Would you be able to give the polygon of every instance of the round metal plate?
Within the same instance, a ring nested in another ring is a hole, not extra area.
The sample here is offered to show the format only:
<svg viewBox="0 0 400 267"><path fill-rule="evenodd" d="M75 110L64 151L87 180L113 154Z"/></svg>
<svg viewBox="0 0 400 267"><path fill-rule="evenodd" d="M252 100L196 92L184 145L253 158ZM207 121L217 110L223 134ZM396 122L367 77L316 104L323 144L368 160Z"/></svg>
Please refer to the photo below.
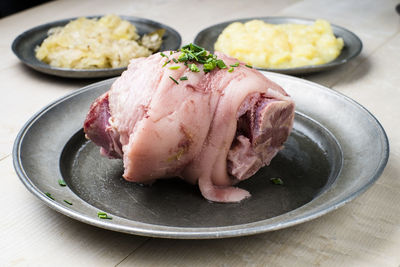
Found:
<svg viewBox="0 0 400 267"><path fill-rule="evenodd" d="M12 49L15 55L26 65L36 70L47 74L64 77L73 78L92 78L111 77L120 75L126 68L87 69L74 69L54 67L37 59L35 55L35 48L41 44L48 35L48 30L54 27L64 26L72 20L77 19L78 18L70 18L53 22L38 26L26 31L18 36L13 42ZM170 27L155 21L142 18L124 16L120 16L122 19L127 20L133 24L137 29L138 34L141 36L144 34L149 33L161 28L166 29L160 51L171 50L177 50L181 44L181 37L179 33ZM97 16L90 16L87 18L98 18L102 15Z"/></svg>
<svg viewBox="0 0 400 267"><path fill-rule="evenodd" d="M334 60L325 64L282 69L268 68L256 68L260 70L276 72L286 74L295 74L295 75L311 73L327 70L346 63L360 54L362 47L362 42L355 34L346 29L336 25L331 24L332 29L336 37L342 38L344 42L344 46L339 56ZM308 25L313 24L315 20L299 18L285 17L257 17L253 18L248 18L229 21L214 25L207 28L198 33L195 38L194 43L212 52L214 51L214 45L222 31L230 24L234 22L239 22L243 23L254 19L261 20L267 23L274 24L303 24Z"/></svg>
<svg viewBox="0 0 400 267"><path fill-rule="evenodd" d="M16 139L13 152L14 166L24 185L36 196L49 206L66 215L86 223L112 230L140 235L171 238L217 238L248 235L280 229L311 220L343 205L363 192L377 180L386 165L389 149L387 137L379 122L364 108L350 99L328 88L300 79L279 74L263 72L266 76L281 85L296 101L296 113L294 129L283 150L273 159L270 166L261 169L255 176L237 185L250 191L252 197L240 203L211 203L204 199L196 186L190 185L178 179L161 180L147 187L125 181L121 176L123 169L121 160L111 160L100 156L99 148L83 137L82 125L89 107L93 100L108 89L114 80L112 79L93 84L74 92L47 106L31 118L22 129ZM112 216L113 220L102 220L96 216L100 210ZM285 181L283 185L272 184L269 179L278 177ZM67 187L61 187L58 183L59 178L66 181ZM44 194L51 193L54 201ZM64 200L70 201L73 205L68 205Z"/></svg>

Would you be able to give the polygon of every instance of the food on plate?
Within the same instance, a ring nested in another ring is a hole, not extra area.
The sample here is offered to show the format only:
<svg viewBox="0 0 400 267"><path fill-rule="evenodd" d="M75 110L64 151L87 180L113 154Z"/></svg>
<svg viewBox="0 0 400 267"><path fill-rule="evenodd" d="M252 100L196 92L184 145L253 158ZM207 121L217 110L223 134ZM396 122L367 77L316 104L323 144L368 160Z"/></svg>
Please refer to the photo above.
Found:
<svg viewBox="0 0 400 267"><path fill-rule="evenodd" d="M288 94L278 85L268 79L261 73L236 59L217 52L213 55L197 45L190 44L177 51L157 53L149 57L132 60L126 71L114 82L109 91L97 98L91 106L84 124L84 130L88 138L101 147L101 153L111 158L122 158L124 166L123 176L126 180L141 183L152 183L157 179L177 176L193 184L198 184L202 195L208 200L218 202L238 202L250 196L249 192L234 186L239 182L249 178L262 167L269 164L271 160L282 148L292 129L295 104Z"/></svg>
<svg viewBox="0 0 400 267"><path fill-rule="evenodd" d="M152 51L158 51L161 46L162 42L162 36L164 35L165 31L165 29L159 29L155 31L148 34L143 35L141 40L140 41L142 46L146 47Z"/></svg>
<svg viewBox="0 0 400 267"><path fill-rule="evenodd" d="M316 20L312 25L292 24L269 24L259 20L252 20L245 23L235 22L226 27L219 36L214 46L216 51L219 51L260 68L289 68L313 65L320 65L331 61L338 57L344 45L343 38L335 38L330 24L325 20Z"/></svg>
<svg viewBox="0 0 400 267"><path fill-rule="evenodd" d="M107 15L98 19L94 18L90 19L82 17L72 21L63 27L50 28L49 35L35 51L36 58L55 67L79 69L113 68L126 67L129 63L129 59L148 56L160 48L162 41L162 37L165 31L164 29L160 29L152 33L146 34L140 38L135 26L128 21L122 19L116 15Z"/></svg>

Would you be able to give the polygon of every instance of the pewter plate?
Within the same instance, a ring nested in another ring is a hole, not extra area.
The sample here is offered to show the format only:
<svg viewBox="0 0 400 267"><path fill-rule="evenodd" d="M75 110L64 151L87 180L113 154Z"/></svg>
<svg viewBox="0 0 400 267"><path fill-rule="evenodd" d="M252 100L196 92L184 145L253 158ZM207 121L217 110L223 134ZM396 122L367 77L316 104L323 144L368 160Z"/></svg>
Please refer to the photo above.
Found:
<svg viewBox="0 0 400 267"><path fill-rule="evenodd" d="M23 184L37 197L50 207L70 217L89 224L116 231L153 237L199 239L228 237L249 235L288 227L314 219L340 207L362 193L376 181L381 174L388 160L389 146L384 130L376 119L364 108L349 98L325 87L300 79L280 74L263 72L268 77L284 87L296 102L296 113L294 129L283 149L272 161L270 166L262 168L255 176L237 185L250 191L252 197L240 203L211 203L202 197L198 187L177 179L159 180L151 186L143 186L125 181L121 176L123 169L121 160L111 160L100 156L99 148L83 137L82 125L89 107L93 100L108 89L115 79L111 79L90 85L66 96L42 109L25 124L16 139L13 152L14 167ZM102 220L96 216L100 210L112 216L112 220ZM272 177L280 177L284 182L283 186L270 183ZM64 179L68 186L60 187L57 179ZM52 194L54 201L46 196L46 191ZM68 205L64 200L70 201L74 205Z"/></svg>
<svg viewBox="0 0 400 267"><path fill-rule="evenodd" d="M359 55L362 49L362 42L355 34L348 30L339 26L331 24L332 29L336 37L341 37L344 41L344 46L339 56L334 60L325 64L304 66L302 67L278 69L274 68L256 68L260 70L296 75L305 74L328 70L346 63ZM285 24L289 23L296 24L303 24L308 25L313 24L315 20L310 19L287 17L256 17L252 18L239 19L225 22L208 27L197 34L195 38L194 43L214 53L214 45L222 31L230 24L234 22L239 22L243 23L255 19L264 21L271 24Z"/></svg>
<svg viewBox="0 0 400 267"><path fill-rule="evenodd" d="M26 31L18 36L13 42L12 49L15 55L26 65L40 72L61 77L74 78L100 78L118 76L127 68L82 69L75 69L54 67L37 59L35 55L35 48L42 43L44 39L48 36L48 30L54 27L63 26L72 20L77 19L78 18L70 18L53 22L38 26ZM137 28L137 31L140 36L154 31L161 28L166 29L163 39L163 41L159 51L170 50L177 50L181 44L181 36L177 31L168 26L158 22L147 19L127 16L120 16L121 18L130 22ZM86 18L98 18L102 16L89 16Z"/></svg>

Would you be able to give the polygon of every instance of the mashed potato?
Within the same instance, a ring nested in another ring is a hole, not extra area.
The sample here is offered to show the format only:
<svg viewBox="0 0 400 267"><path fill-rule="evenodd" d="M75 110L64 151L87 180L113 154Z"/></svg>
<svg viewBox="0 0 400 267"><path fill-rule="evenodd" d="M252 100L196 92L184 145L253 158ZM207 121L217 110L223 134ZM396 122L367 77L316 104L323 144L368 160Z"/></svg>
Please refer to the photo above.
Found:
<svg viewBox="0 0 400 267"><path fill-rule="evenodd" d="M287 24L268 24L260 20L254 20L244 23L237 22L233 23L226 27L219 37L215 45L215 50L223 52L238 59L256 67L267 68L289 68L302 66L323 64L333 60L339 55L343 45L343 40L334 36L329 22L322 20L316 20L313 25Z"/></svg>
<svg viewBox="0 0 400 267"><path fill-rule="evenodd" d="M129 21L123 20L119 17L115 15L109 15L96 19L79 18L70 22L65 26L54 28L49 31L49 35L40 46L36 48L36 57L42 61L56 67L80 69L107 68L111 68L126 67L132 58L142 57L151 55L153 51L146 47L138 43L139 37L134 26ZM153 39L161 45L161 38L155 38L152 35Z"/></svg>

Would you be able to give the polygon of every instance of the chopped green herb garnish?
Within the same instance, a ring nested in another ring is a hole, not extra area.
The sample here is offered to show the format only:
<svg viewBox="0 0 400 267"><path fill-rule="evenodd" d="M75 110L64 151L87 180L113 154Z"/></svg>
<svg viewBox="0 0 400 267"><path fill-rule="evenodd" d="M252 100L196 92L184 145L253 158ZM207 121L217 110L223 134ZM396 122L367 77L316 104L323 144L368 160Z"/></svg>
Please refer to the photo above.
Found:
<svg viewBox="0 0 400 267"><path fill-rule="evenodd" d="M246 64L244 65L249 68L253 68L253 66Z"/></svg>
<svg viewBox="0 0 400 267"><path fill-rule="evenodd" d="M199 57L203 50L204 51L206 50L193 44L188 44L190 45L183 46L180 50L182 53L180 57L178 59L179 61L183 61L184 58L187 58L187 60L194 61L199 61L198 55ZM201 60L203 60L202 58Z"/></svg>
<svg viewBox="0 0 400 267"><path fill-rule="evenodd" d="M178 63L178 60L174 58L172 60L176 63Z"/></svg>
<svg viewBox="0 0 400 267"><path fill-rule="evenodd" d="M100 219L112 219L112 217L107 215L107 213L103 212L98 212L97 215Z"/></svg>
<svg viewBox="0 0 400 267"><path fill-rule="evenodd" d="M189 60L189 59L186 53L180 53L182 54L178 57L178 61L181 62L185 62Z"/></svg>
<svg viewBox="0 0 400 267"><path fill-rule="evenodd" d="M180 79L181 81L188 80L187 76L184 76L180 77Z"/></svg>
<svg viewBox="0 0 400 267"><path fill-rule="evenodd" d="M192 43L189 44L182 47L184 49L190 48L192 51L197 52L204 51L205 49Z"/></svg>
<svg viewBox="0 0 400 267"><path fill-rule="evenodd" d="M217 65L216 61L212 60L208 60L205 64L204 62L203 68L204 72L207 72L205 73L212 71Z"/></svg>
<svg viewBox="0 0 400 267"><path fill-rule="evenodd" d="M67 200L63 200L64 202L70 205L74 205L69 201Z"/></svg>
<svg viewBox="0 0 400 267"><path fill-rule="evenodd" d="M180 50L181 53L177 60L184 63L186 67L187 65L192 72L199 72L200 70L198 66L193 63L198 63L203 64L203 69L205 73L207 73L213 70L217 67L220 69L224 69L227 68L223 60L217 58L217 56L210 53L203 48L194 44L190 43L190 44L183 46ZM188 62L191 63L192 64L188 64Z"/></svg>
<svg viewBox="0 0 400 267"><path fill-rule="evenodd" d="M167 56L162 52L160 52L160 54L163 58L164 57L168 58L168 56Z"/></svg>
<svg viewBox="0 0 400 267"><path fill-rule="evenodd" d="M169 69L174 70L178 69L181 67L179 66L172 66L170 67L169 68Z"/></svg>
<svg viewBox="0 0 400 267"><path fill-rule="evenodd" d="M238 61L237 63L230 65L232 67L238 67L240 63Z"/></svg>
<svg viewBox="0 0 400 267"><path fill-rule="evenodd" d="M50 199L55 200L50 193L46 192L45 195L50 198Z"/></svg>
<svg viewBox="0 0 400 267"><path fill-rule="evenodd" d="M283 185L283 183L282 179L278 178L271 178L270 180L273 184L278 185Z"/></svg>
<svg viewBox="0 0 400 267"><path fill-rule="evenodd" d="M223 69L227 68L227 67L223 60L217 60L217 64L218 68Z"/></svg>
<svg viewBox="0 0 400 267"><path fill-rule="evenodd" d="M189 69L193 72L199 72L200 71L198 67L197 68L196 64L193 63L189 65Z"/></svg>
<svg viewBox="0 0 400 267"><path fill-rule="evenodd" d="M173 77L169 76L169 78L177 84L179 84L178 81L176 81Z"/></svg>
<svg viewBox="0 0 400 267"><path fill-rule="evenodd" d="M228 72L233 72L234 70L233 66L232 68L231 66L228 70Z"/></svg>
<svg viewBox="0 0 400 267"><path fill-rule="evenodd" d="M162 67L164 67L169 63L170 63L171 60L169 60L165 62Z"/></svg>
<svg viewBox="0 0 400 267"><path fill-rule="evenodd" d="M60 186L66 186L66 184L64 180L63 179L59 179L58 182Z"/></svg>

